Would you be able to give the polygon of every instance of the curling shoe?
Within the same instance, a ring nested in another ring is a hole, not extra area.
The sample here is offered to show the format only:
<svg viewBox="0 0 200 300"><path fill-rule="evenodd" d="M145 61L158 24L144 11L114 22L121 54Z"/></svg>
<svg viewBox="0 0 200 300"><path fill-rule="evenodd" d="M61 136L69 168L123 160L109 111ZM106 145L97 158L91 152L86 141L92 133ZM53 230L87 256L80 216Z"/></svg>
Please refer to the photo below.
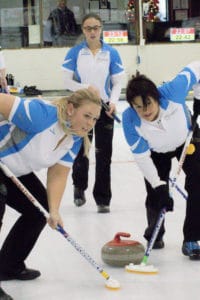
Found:
<svg viewBox="0 0 200 300"><path fill-rule="evenodd" d="M13 298L9 295L6 293L5 292L0 286L0 300L13 300Z"/></svg>
<svg viewBox="0 0 200 300"><path fill-rule="evenodd" d="M153 246L152 249L163 249L165 245L163 240L162 239L160 240L155 241ZM147 246L149 246L149 242L148 241Z"/></svg>
<svg viewBox="0 0 200 300"><path fill-rule="evenodd" d="M74 202L77 207L79 207L85 204L86 202L86 200L85 195L83 190L77 187L75 187L74 190Z"/></svg>
<svg viewBox="0 0 200 300"><path fill-rule="evenodd" d="M160 240L155 241L155 242L152 249L163 249L165 245L164 246L164 242L162 239Z"/></svg>
<svg viewBox="0 0 200 300"><path fill-rule="evenodd" d="M22 280L23 281L27 280L31 280L35 279L41 275L41 273L37 270L25 268L24 270L23 270L19 273L4 273L0 272L0 281L18 280Z"/></svg>
<svg viewBox="0 0 200 300"><path fill-rule="evenodd" d="M97 205L97 212L100 213L110 213L110 207L106 205Z"/></svg>
<svg viewBox="0 0 200 300"><path fill-rule="evenodd" d="M197 241L192 241L190 242L184 242L182 246L182 253L187 256L192 260L200 260L200 247Z"/></svg>

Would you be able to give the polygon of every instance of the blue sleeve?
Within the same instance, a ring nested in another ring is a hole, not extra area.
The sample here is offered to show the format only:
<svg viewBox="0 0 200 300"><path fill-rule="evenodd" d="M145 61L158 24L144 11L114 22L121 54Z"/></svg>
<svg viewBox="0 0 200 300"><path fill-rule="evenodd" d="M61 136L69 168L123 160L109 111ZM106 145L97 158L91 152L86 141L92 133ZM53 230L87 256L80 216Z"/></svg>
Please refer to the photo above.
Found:
<svg viewBox="0 0 200 300"><path fill-rule="evenodd" d="M67 162L73 164L74 161L76 157L77 156L83 142L83 138L78 138L80 137L76 138L75 137L75 141L72 147L67 153L61 160L64 160L62 161Z"/></svg>
<svg viewBox="0 0 200 300"><path fill-rule="evenodd" d="M124 70L121 59L117 50L113 48L112 47L110 52L111 58L110 71L110 75L113 75L123 72Z"/></svg>
<svg viewBox="0 0 200 300"><path fill-rule="evenodd" d="M35 133L43 131L44 129L48 127L53 123L57 121L57 110L55 106L51 105L44 101L37 98L38 99L30 99L32 100L19 98L17 107L16 105L16 110L14 111L10 121L23 131L31 133Z"/></svg>
<svg viewBox="0 0 200 300"><path fill-rule="evenodd" d="M161 97L166 98L178 103L184 103L186 97L193 86L197 81L196 77L191 68L185 67L172 81L165 83L160 87L158 87L159 92Z"/></svg>
<svg viewBox="0 0 200 300"><path fill-rule="evenodd" d="M140 124L140 120L139 118L133 109L129 108L125 110L122 115L122 125L125 137L126 140L131 149L132 153L137 154L141 154L149 150L149 146L147 141L141 136L139 134L136 129L137 125L139 128Z"/></svg>
<svg viewBox="0 0 200 300"><path fill-rule="evenodd" d="M79 47L74 47L70 49L66 55L64 59L64 61L62 65L62 66L64 69L68 69L72 71L75 71L76 69L78 53L79 53L80 49Z"/></svg>

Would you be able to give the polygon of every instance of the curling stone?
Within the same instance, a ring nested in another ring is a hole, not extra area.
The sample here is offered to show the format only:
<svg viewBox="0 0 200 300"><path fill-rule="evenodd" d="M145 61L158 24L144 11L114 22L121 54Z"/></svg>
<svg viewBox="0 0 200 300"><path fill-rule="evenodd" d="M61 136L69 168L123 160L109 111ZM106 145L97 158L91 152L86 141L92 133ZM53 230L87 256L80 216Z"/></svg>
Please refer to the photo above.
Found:
<svg viewBox="0 0 200 300"><path fill-rule="evenodd" d="M103 246L101 250L101 256L103 261L108 264L112 266L123 267L130 263L139 264L140 264L143 258L145 252L145 248L144 247L140 242L132 240L125 240L120 238L123 237L128 237L132 236L128 233L120 232L118 232L115 236L113 240L110 241Z"/></svg>

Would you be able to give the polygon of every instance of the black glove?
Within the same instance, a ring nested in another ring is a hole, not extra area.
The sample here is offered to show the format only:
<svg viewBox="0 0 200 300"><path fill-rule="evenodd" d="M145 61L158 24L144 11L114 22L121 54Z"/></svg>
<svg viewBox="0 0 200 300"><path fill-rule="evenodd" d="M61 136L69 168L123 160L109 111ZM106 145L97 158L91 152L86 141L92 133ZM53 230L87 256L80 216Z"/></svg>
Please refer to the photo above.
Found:
<svg viewBox="0 0 200 300"><path fill-rule="evenodd" d="M163 209L161 208L166 208L166 211L173 211L173 200L170 196L169 193L169 189L167 184L163 184L155 188L156 198L156 205L159 210Z"/></svg>

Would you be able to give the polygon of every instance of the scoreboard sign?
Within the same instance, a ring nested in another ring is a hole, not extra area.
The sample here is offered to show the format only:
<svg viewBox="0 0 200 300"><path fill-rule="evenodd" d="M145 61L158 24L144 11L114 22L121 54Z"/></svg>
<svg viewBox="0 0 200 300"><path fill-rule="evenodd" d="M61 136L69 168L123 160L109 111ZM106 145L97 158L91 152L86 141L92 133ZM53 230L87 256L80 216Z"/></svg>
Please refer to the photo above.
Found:
<svg viewBox="0 0 200 300"><path fill-rule="evenodd" d="M170 41L177 41L175 42L181 41L179 42L186 41L191 41L195 40L195 29L193 28L170 28Z"/></svg>
<svg viewBox="0 0 200 300"><path fill-rule="evenodd" d="M128 31L126 30L114 30L112 31L103 31L103 40L105 43L112 44L124 44L128 43Z"/></svg>

